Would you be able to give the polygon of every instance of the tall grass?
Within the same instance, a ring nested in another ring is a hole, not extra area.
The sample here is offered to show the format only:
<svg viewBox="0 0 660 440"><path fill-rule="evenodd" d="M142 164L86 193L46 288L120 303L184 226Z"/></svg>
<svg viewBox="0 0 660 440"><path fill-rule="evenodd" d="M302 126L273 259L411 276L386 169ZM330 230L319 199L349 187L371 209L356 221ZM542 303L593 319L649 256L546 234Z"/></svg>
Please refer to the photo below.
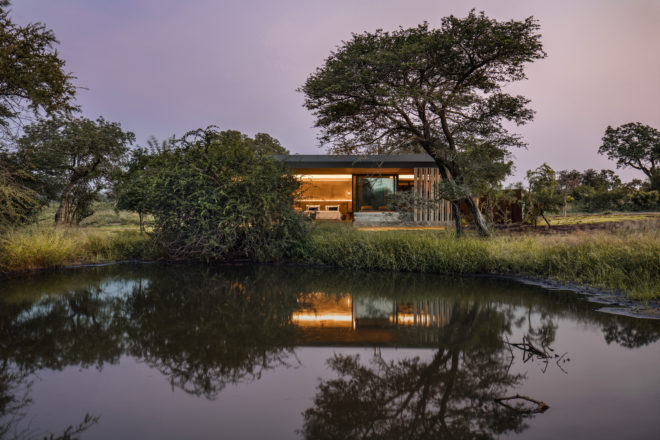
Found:
<svg viewBox="0 0 660 440"><path fill-rule="evenodd" d="M361 231L348 227L327 227L315 229L299 259L308 263L335 265L348 268L410 271L455 274L503 274L541 277L624 292L637 299L647 300L660 297L660 234L657 227L609 232L548 236L526 235L504 235L486 239L469 236L457 240L452 233L416 231L383 231L377 232Z"/></svg>
<svg viewBox="0 0 660 440"><path fill-rule="evenodd" d="M0 238L0 272L27 270L84 263L97 263L130 259L153 259L160 256L159 251L152 243L147 236L136 231L125 230L116 232L107 232L74 228L58 228L33 226L4 232Z"/></svg>
<svg viewBox="0 0 660 440"><path fill-rule="evenodd" d="M564 235L501 235L486 239L470 235L457 240L451 232L422 230L408 231L361 231L346 225L323 225L314 228L305 241L297 249L296 262L306 264L322 264L354 269L388 270L453 274L500 274L529 276L580 284L623 292L636 299L647 300L660 298L660 223L656 220L626 224L609 231L595 232L581 232ZM132 259L150 260L168 257L147 235L128 229L111 231L94 228L67 229L34 226L15 230L0 236L0 272L4 272L87 263L96 263Z"/></svg>

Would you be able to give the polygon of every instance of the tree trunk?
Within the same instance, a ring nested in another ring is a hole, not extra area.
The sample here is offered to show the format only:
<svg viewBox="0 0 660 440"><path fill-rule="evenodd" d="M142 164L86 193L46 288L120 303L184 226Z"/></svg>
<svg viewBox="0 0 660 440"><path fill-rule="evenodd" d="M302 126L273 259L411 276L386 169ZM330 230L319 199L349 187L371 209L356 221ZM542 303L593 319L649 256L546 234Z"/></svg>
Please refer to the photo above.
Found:
<svg viewBox="0 0 660 440"><path fill-rule="evenodd" d="M544 215L544 210L540 210L540 215L544 220L546 223L549 229L551 226L548 220Z"/></svg>
<svg viewBox="0 0 660 440"><path fill-rule="evenodd" d="M490 236L490 232L486 222L473 197L468 195L464 200L469 208L474 220L476 226L480 235L485 236Z"/></svg>
<svg viewBox="0 0 660 440"><path fill-rule="evenodd" d="M143 217L143 215L141 211L138 211L139 219L140 233L144 232Z"/></svg>
<svg viewBox="0 0 660 440"><path fill-rule="evenodd" d="M452 204L452 215L454 219L457 237L461 237L463 232L462 225L462 221L459 203L457 202L451 202Z"/></svg>
<svg viewBox="0 0 660 440"><path fill-rule="evenodd" d="M74 183L72 180L67 186L62 194L60 204L57 211L55 215L55 219L54 219L56 227L61 225L65 211L68 206L68 200L70 192L74 185Z"/></svg>

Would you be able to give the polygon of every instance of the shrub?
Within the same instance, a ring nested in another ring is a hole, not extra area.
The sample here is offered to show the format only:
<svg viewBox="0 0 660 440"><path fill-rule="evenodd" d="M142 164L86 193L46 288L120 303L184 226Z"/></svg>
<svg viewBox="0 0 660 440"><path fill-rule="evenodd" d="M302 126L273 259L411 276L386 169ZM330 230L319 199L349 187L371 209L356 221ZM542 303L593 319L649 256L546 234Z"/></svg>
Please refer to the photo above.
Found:
<svg viewBox="0 0 660 440"><path fill-rule="evenodd" d="M303 217L293 211L293 200L300 184L283 164L260 152L254 140L236 131L217 131L211 128L188 133L172 150L162 152L157 159L157 170L151 179L149 197L149 203L155 219L154 238L167 249L173 258L197 259L209 261L242 258L257 260L270 260L282 258L303 241L305 229Z"/></svg>

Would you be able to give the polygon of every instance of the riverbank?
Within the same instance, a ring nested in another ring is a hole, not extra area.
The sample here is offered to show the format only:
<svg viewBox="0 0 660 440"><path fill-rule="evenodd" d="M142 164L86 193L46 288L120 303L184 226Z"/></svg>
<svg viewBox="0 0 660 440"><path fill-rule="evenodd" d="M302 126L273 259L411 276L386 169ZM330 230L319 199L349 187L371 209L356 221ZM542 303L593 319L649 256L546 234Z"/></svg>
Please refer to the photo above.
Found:
<svg viewBox="0 0 660 440"><path fill-rule="evenodd" d="M0 238L0 273L6 273L84 264L104 263L122 260L151 260L167 258L165 254L157 248L147 235L131 228L57 228L41 226L31 226L11 231Z"/></svg>
<svg viewBox="0 0 660 440"><path fill-rule="evenodd" d="M660 298L660 234L657 221L640 223L617 231L567 234L549 236L533 234L502 234L486 239L468 235L457 241L452 233L437 233L421 231L383 231L379 232L357 231L352 228L339 226L319 228L311 235L301 261L319 264L330 264L353 269L370 269L457 274L490 274L527 276L589 286L615 292L622 292L634 299L644 301Z"/></svg>
<svg viewBox="0 0 660 440"><path fill-rule="evenodd" d="M419 230L407 231L361 231L344 224L315 225L306 241L288 261L300 264L327 265L359 270L387 270L461 275L484 274L515 276L549 280L610 291L643 302L660 299L660 229L657 220L629 224L613 230L552 235L499 233L488 240L469 234L457 241L452 232ZM102 263L123 260L167 260L167 255L150 240L148 235L128 228L105 228L55 229L47 227L32 227L13 231L0 241L0 272L12 272L79 264Z"/></svg>

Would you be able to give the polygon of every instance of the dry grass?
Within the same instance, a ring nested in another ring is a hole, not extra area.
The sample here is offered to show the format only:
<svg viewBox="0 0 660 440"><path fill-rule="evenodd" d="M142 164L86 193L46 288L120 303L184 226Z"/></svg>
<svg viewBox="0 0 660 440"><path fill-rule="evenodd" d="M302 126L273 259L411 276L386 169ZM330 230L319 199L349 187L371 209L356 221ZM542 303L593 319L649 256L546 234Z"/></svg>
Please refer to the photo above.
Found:
<svg viewBox="0 0 660 440"><path fill-rule="evenodd" d="M147 236L136 231L123 230L116 232L111 232L81 228L58 228L38 226L32 226L6 232L0 239L0 272L27 270L85 263L97 263L130 259L157 258L158 252Z"/></svg>
<svg viewBox="0 0 660 440"><path fill-rule="evenodd" d="M660 234L657 221L641 222L613 232L579 232L571 234L546 236L532 235L504 235L483 239L472 235L457 240L451 232L417 231L398 231L366 232L343 226L316 228L312 235L300 260L317 264L327 264L356 269L372 269L461 274L489 273L534 276L581 284L623 292L637 299L646 300L660 297Z"/></svg>

